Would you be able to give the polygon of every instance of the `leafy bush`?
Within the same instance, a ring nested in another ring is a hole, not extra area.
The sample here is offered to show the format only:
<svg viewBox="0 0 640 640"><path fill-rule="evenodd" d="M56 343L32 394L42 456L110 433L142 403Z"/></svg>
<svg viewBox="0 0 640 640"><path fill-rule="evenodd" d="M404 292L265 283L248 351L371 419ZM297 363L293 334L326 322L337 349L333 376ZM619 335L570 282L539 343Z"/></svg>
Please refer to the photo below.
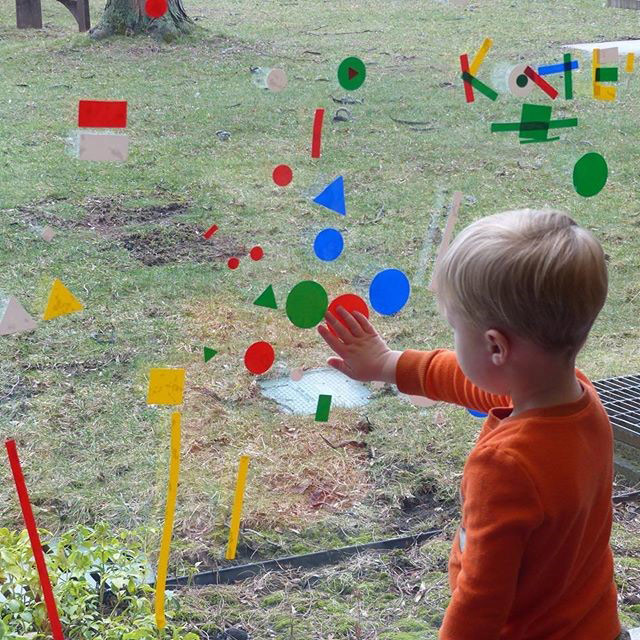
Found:
<svg viewBox="0 0 640 640"><path fill-rule="evenodd" d="M199 635L185 632L184 628L170 624L171 605L178 608L179 604L170 591L166 593L167 625L163 631L156 629L153 605L154 588L147 583L149 572L141 531L113 534L107 525L101 524L93 528L78 526L63 535L56 541L43 544L47 566L66 640L141 640L155 638L198 640ZM0 527L0 640L43 640L50 637L49 624L38 576L27 532L15 533ZM43 540L51 535L42 531Z"/></svg>

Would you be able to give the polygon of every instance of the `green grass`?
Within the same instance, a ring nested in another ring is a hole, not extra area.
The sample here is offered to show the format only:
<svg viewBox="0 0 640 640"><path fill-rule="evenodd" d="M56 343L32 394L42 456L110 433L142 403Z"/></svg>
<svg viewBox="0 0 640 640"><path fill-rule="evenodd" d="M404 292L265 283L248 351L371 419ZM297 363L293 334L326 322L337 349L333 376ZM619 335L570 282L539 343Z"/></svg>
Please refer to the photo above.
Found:
<svg viewBox="0 0 640 640"><path fill-rule="evenodd" d="M107 520L114 527L161 526L164 514L171 409L145 405L150 367L186 367L181 477L171 562L178 573L196 560L223 565L239 455L252 456L237 561L300 553L445 526L443 537L412 552L415 564L394 587L385 577L396 560L380 555L322 572L310 591L301 583L278 577L186 594L181 615L201 629L235 621L255 630L274 628L281 638L298 637L349 638L360 624L363 639L376 630L395 640L434 636L447 603L446 557L459 516L458 489L463 464L481 425L458 407L440 406L419 410L384 389L361 411L332 409L329 423L277 413L272 403L261 398L241 361L245 348L256 339L270 340L277 351L276 376L296 366L320 367L329 353L315 332L293 328L282 311L287 293L300 279L317 279L332 296L350 291L365 296L369 282L378 269L393 266L414 277L433 209L447 204L456 189L466 194L457 229L482 216L504 209L550 205L564 209L597 234L609 256L610 296L576 365L593 379L636 372L640 367L638 296L639 249L635 135L640 113L638 72L620 82L618 101L606 105L590 98L588 57L578 54L583 71L575 76L575 101L554 103L553 118L579 117L579 128L561 131L558 143L520 146L516 134L490 134L490 122L518 120L522 101L503 93L496 103L481 97L465 105L457 60L463 50L473 54L487 36L495 42L477 76L493 87L500 68L524 60L545 64L561 60L561 43L634 37L638 18L635 12L602 8L601 0L578 0L563 7L553 1L479 2L464 10L438 2L391 1L374 3L246 2L186 3L186 9L206 31L172 45L125 37L94 43L75 31L73 19L60 4L43 0L45 30L17 31L11 1L0 8L0 91L4 106L0 120L0 292L15 295L34 317L41 316L52 279L58 276L86 305L85 312L41 323L33 333L0 339L0 435L16 438L39 525L56 533L77 524ZM74 131L78 99L126 99L129 105L130 158L126 164L81 163L65 151L65 140ZM425 285L415 286L408 307L395 319L376 317L375 324L394 349L452 347L452 337ZM570 174L577 159L591 149L604 153L611 169L608 185L600 195L584 200L573 191ZM336 98L346 95L335 79L338 63L353 54L367 63L367 81L353 96L353 122L332 123ZM310 203L310 196L339 174L345 177L348 216L342 220ZM345 254L335 263L319 264L310 247L316 231L333 224L345 232ZM0 524L22 527L8 465L0 465ZM285 67L290 86L279 94L262 91L251 82L249 66ZM621 560L639 546L618 516L614 525L617 571L628 576ZM310 159L312 114L318 105L326 108L321 159ZM434 576L442 576L422 602L398 609L403 588L409 597ZM281 162L293 166L294 182L284 190L272 185L271 170ZM245 256L234 273L225 266L230 255L244 256L255 243L265 248L265 258L255 264ZM271 283L281 311L273 312L250 304ZM440 509L402 510L411 495L431 496ZM330 449L319 435L335 442L366 440L372 460L356 448ZM136 258L127 245L163 256L166 263L148 266ZM341 595L334 580L363 583L360 595ZM623 622L640 621L636 605L622 601ZM58 230L52 243L43 242L35 231L46 223ZM221 230L207 243L198 236L215 222ZM429 122L419 132L391 118ZM208 364L202 361L204 344L220 351ZM368 435L357 429L365 414L374 427ZM155 562L159 539L149 535L148 550ZM91 2L92 23L100 16L101 2ZM232 133L228 142L215 136L220 128ZM369 611L359 623L355 603ZM112 223L100 228L98 210Z"/></svg>

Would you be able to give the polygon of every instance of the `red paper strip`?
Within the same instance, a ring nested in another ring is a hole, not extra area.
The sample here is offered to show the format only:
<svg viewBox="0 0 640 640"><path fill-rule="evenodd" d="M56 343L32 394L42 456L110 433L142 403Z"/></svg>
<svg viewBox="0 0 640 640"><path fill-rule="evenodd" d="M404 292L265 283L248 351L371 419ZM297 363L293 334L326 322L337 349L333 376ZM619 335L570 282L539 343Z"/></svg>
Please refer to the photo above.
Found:
<svg viewBox="0 0 640 640"><path fill-rule="evenodd" d="M315 112L312 141L311 158L319 158L321 154L321 135L323 123L324 112L324 108L317 108Z"/></svg>
<svg viewBox="0 0 640 640"><path fill-rule="evenodd" d="M466 103L474 102L475 99L473 89L471 83L465 80L464 79L464 84L466 99ZM465 72L469 73L469 67L468 54L460 54L460 61L461 69L463 73Z"/></svg>
<svg viewBox="0 0 640 640"><path fill-rule="evenodd" d="M39 576L52 633L54 640L64 640L61 624L59 619L56 605L39 537L17 451L15 440L7 440L5 443L20 503L25 524L29 537Z"/></svg>
<svg viewBox="0 0 640 640"><path fill-rule="evenodd" d="M122 128L126 128L127 124L127 101L104 101L80 100L78 110L78 127L91 127Z"/></svg>
<svg viewBox="0 0 640 640"><path fill-rule="evenodd" d="M558 95L558 91L552 86L548 83L537 73L529 66L526 66L524 73L528 77L546 93L550 98L555 99Z"/></svg>
<svg viewBox="0 0 640 640"><path fill-rule="evenodd" d="M208 239L218 230L218 226L214 224L204 233L204 238Z"/></svg>

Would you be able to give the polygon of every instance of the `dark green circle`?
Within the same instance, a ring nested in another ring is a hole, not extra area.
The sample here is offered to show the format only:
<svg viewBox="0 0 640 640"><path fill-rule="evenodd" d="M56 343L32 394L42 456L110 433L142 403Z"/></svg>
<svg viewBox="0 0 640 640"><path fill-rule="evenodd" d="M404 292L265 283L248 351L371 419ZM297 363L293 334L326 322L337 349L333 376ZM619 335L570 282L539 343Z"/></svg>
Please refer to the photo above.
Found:
<svg viewBox="0 0 640 640"><path fill-rule="evenodd" d="M347 90L356 90L364 83L366 75L366 68L362 60L356 57L348 57L341 62L338 68L338 80L341 86ZM349 69L351 69L356 73L350 78Z"/></svg>
<svg viewBox="0 0 640 640"><path fill-rule="evenodd" d="M606 161L603 156L595 152L591 152L584 155L576 162L573 172L573 182L576 192L583 197L590 197L596 195L602 190L606 183L608 178L608 167Z"/></svg>
<svg viewBox="0 0 640 640"><path fill-rule="evenodd" d="M516 79L516 83L519 87L523 88L528 84L529 80L529 78L524 74L520 74Z"/></svg>
<svg viewBox="0 0 640 640"><path fill-rule="evenodd" d="M312 328L322 321L328 307L328 295L322 286L316 282L312 281L302 281L293 287L287 298L286 305L286 314L290 321L296 326L300 328Z"/></svg>

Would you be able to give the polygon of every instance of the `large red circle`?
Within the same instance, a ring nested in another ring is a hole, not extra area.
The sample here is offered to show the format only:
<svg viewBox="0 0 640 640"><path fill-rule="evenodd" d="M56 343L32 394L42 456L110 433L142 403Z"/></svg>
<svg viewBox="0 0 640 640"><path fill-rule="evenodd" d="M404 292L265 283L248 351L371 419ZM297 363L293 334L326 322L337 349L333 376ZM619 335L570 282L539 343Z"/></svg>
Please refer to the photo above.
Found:
<svg viewBox="0 0 640 640"><path fill-rule="evenodd" d="M293 175L291 168L288 165L282 164L275 167L272 174L273 179L275 183L279 186L286 186L292 181Z"/></svg>
<svg viewBox="0 0 640 640"><path fill-rule="evenodd" d="M245 353L244 360L246 368L251 372L255 374L262 374L269 370L273 364L275 359L275 353L273 348L268 342L260 341L252 344Z"/></svg>
<svg viewBox="0 0 640 640"><path fill-rule="evenodd" d="M328 311L332 313L344 326L347 326L340 315L336 312L338 307L343 307L348 311L352 313L355 311L362 313L366 318L369 318L369 309L365 301L360 297L354 294L343 294L334 299L328 307ZM334 335L336 335L332 328L328 325L330 332Z"/></svg>
<svg viewBox="0 0 640 640"><path fill-rule="evenodd" d="M152 18L160 18L167 12L168 8L168 4L167 0L146 0L145 6L145 10L148 16Z"/></svg>

